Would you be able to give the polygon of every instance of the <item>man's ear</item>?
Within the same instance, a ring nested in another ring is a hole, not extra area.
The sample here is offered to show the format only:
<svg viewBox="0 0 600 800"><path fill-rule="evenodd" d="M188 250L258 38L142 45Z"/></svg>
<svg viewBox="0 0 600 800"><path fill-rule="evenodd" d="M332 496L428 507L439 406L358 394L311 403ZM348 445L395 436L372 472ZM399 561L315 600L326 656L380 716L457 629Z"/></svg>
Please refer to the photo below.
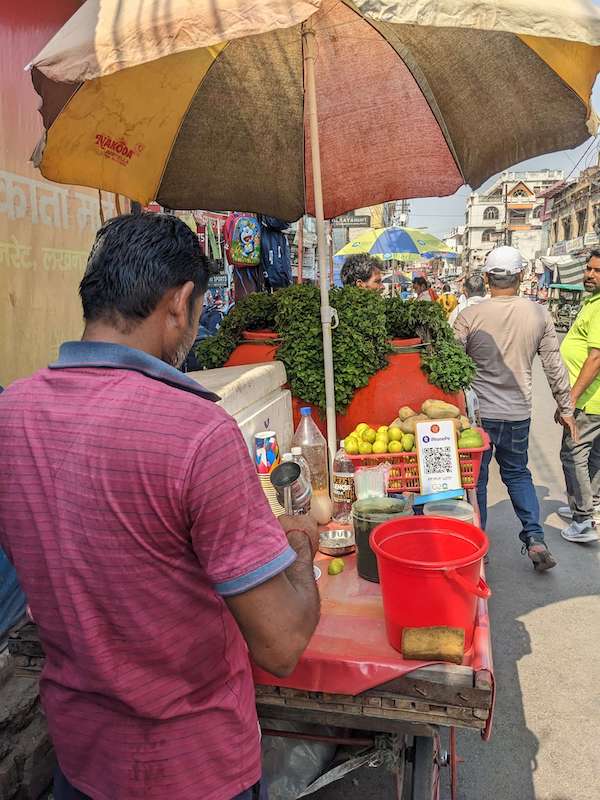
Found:
<svg viewBox="0 0 600 800"><path fill-rule="evenodd" d="M173 322L179 327L187 327L189 324L189 304L190 298L195 288L193 281L188 281L173 290L168 305L168 312Z"/></svg>

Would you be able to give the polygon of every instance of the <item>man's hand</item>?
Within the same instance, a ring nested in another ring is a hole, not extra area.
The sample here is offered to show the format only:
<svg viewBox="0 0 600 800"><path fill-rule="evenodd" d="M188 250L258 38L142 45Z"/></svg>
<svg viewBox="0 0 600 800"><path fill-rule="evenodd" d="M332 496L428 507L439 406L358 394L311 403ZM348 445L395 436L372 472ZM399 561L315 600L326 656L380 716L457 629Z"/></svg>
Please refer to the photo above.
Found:
<svg viewBox="0 0 600 800"><path fill-rule="evenodd" d="M289 542L293 549L298 550L294 543L298 541L298 537L306 541L310 544L311 556L313 559L318 549L319 543L319 533L317 524L313 518L309 515L302 515L294 516L282 515L278 519L281 526L288 537Z"/></svg>
<svg viewBox="0 0 600 800"><path fill-rule="evenodd" d="M555 422L562 425L569 433L574 442L578 442L579 440L577 426L575 417L572 415L563 415L557 407L554 417Z"/></svg>

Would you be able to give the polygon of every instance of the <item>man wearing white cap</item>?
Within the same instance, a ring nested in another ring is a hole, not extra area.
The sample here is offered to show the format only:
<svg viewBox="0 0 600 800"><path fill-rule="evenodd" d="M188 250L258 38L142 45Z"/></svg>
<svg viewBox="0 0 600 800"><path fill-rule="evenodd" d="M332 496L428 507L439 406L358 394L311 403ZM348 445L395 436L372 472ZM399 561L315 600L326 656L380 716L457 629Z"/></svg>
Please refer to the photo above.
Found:
<svg viewBox="0 0 600 800"><path fill-rule="evenodd" d="M455 335L478 366L473 386L479 400L483 427L489 435L492 447L484 456L477 488L477 495L483 528L487 520L487 482L492 454L496 457L502 478L522 527L519 537L523 543L523 553L527 553L537 571L550 569L557 563L545 544L538 500L528 466L528 453L532 392L532 366L535 355L539 354L549 384L558 407L558 419L575 435L574 407L571 399L568 375L560 356L559 343L551 317L545 308L518 295L524 263L519 250L504 246L493 249L487 256L484 268L491 298L461 311L454 324Z"/></svg>

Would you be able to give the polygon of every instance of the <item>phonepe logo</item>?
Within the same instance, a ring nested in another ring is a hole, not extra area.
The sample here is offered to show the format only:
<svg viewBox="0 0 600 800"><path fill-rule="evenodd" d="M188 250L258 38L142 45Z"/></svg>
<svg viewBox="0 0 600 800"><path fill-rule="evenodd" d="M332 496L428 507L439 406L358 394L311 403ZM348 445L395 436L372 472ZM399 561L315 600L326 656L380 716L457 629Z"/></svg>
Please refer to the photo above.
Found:
<svg viewBox="0 0 600 800"><path fill-rule="evenodd" d="M425 436L427 435L423 436L422 441L425 443L429 443L430 441L430 440L429 436Z"/></svg>

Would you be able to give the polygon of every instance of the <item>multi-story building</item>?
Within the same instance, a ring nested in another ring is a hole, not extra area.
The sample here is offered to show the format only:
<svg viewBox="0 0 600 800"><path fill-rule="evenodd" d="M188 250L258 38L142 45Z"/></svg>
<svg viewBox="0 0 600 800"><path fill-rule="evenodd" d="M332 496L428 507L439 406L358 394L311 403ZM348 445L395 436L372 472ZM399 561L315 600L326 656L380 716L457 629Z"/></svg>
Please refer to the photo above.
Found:
<svg viewBox="0 0 600 800"><path fill-rule="evenodd" d="M447 278L456 277L462 273L464 268L462 262L464 249L465 229L465 225L455 227L442 239L451 251L456 254L454 257L444 258L444 265L442 271L442 277Z"/></svg>
<svg viewBox="0 0 600 800"><path fill-rule="evenodd" d="M526 259L533 261L539 252L541 244L544 203L543 193L550 187L563 179L563 171L546 169L539 171L515 172L503 172L485 192L471 193L467 202L464 242L464 263L470 271L481 267L489 250L498 245L505 244L517 247Z"/></svg>
<svg viewBox="0 0 600 800"><path fill-rule="evenodd" d="M579 253L590 247L598 245L600 230L600 164L584 169L576 180L558 185L546 193L544 218L548 223L548 243L550 250L549 255L558 256Z"/></svg>

